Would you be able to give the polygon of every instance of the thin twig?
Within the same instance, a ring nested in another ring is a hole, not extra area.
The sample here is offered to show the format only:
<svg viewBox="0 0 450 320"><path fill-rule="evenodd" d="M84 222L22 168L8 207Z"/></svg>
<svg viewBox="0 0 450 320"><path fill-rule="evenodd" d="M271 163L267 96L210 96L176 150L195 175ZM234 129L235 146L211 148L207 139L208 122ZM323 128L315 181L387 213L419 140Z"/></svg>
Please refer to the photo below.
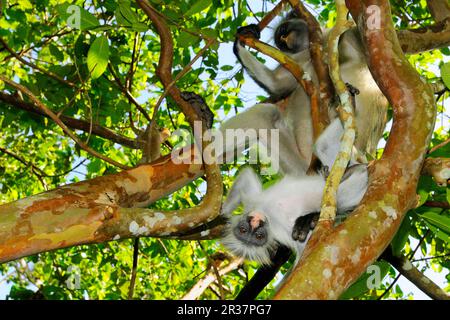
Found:
<svg viewBox="0 0 450 320"><path fill-rule="evenodd" d="M76 84L70 81L64 79L52 72L44 69L24 59L18 54L10 48L6 42L1 38L0 37L0 42L6 50L12 54L15 58L24 64L43 73L56 80L62 83L71 87L76 87Z"/></svg>
<svg viewBox="0 0 450 320"><path fill-rule="evenodd" d="M75 135L59 118L26 87L11 80L7 78L0 74L0 80L6 83L17 90L22 92L24 94L39 108L49 117L56 123L60 126L62 130L84 150L94 156L122 169L129 169L129 167L115 161L105 156L94 150L88 146Z"/></svg>
<svg viewBox="0 0 450 320"><path fill-rule="evenodd" d="M133 252L133 258L132 271L129 288L128 293L128 300L132 300L134 292L135 284L136 279L138 262L139 252L139 238L134 239Z"/></svg>

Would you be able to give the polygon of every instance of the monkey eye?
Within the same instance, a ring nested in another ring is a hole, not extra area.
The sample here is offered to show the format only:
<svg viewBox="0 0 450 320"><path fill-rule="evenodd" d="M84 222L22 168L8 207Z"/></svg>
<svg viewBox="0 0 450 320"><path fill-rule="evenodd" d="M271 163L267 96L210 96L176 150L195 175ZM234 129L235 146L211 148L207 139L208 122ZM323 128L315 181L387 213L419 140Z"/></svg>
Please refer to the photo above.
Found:
<svg viewBox="0 0 450 320"><path fill-rule="evenodd" d="M247 229L244 227L242 225L239 229L239 231L242 235L243 234L247 232Z"/></svg>
<svg viewBox="0 0 450 320"><path fill-rule="evenodd" d="M256 233L255 236L257 240L262 240L264 238L264 234L260 233Z"/></svg>

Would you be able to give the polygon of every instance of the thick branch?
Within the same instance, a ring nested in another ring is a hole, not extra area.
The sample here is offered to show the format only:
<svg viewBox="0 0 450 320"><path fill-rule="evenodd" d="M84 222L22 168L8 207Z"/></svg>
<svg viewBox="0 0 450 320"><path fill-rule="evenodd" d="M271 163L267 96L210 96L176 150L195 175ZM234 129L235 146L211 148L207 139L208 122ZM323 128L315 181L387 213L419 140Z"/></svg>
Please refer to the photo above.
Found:
<svg viewBox="0 0 450 320"><path fill-rule="evenodd" d="M387 246L396 232L407 210L414 207L416 203L415 190L426 150L433 130L436 113L436 108L433 93L430 87L421 81L420 77L403 55L392 22L388 0L347 0L346 3L359 27L367 50L369 67L380 88L393 107L394 113L392 129L382 157L370 167L370 181L367 192L357 209L348 217L346 221L338 226L319 242L307 257L302 259L290 276L283 284L275 297L279 299L336 299L348 288L383 251ZM368 10L369 5L374 5L377 10ZM375 17L371 15L374 11L378 12Z"/></svg>
<svg viewBox="0 0 450 320"><path fill-rule="evenodd" d="M147 0L136 0L139 6L152 21L160 37L161 47L159 61L156 73L165 88L169 87L173 81L172 74L173 46L173 41L171 32L163 17L151 6ZM219 214L221 205L223 192L222 179L219 167L216 163L209 164L205 163L205 171L207 183L207 191L202 201L197 208L197 210L204 210L206 216L210 217L204 221L211 221ZM183 113L190 124L191 128L195 128L195 121L201 120L200 116L197 112L195 106L181 97L181 92L175 84L168 91L170 95L180 107ZM199 141L195 136L197 144L202 150L208 146L208 140ZM206 122L202 120L202 138L206 128Z"/></svg>
<svg viewBox="0 0 450 320"><path fill-rule="evenodd" d="M91 123L87 121L73 118L63 115L59 115L59 119L66 125L72 129L84 131L111 141L130 148L137 149L142 148L142 143L134 139L132 139L119 135L108 129L96 123ZM40 109L33 104L19 99L13 95L5 93L0 91L0 100L22 110L41 116L48 118L51 118Z"/></svg>
<svg viewBox="0 0 450 320"><path fill-rule="evenodd" d="M421 28L415 29L398 30L397 35L402 49L404 53L412 54L450 46L450 19L448 16L446 19L436 23L436 24Z"/></svg>
<svg viewBox="0 0 450 320"><path fill-rule="evenodd" d="M0 263L45 251L83 244L96 243L136 236L168 236L173 234L186 232L199 225L209 218L209 213L198 208L181 211L162 212L148 209L135 209L144 207L182 187L202 174L201 164L175 164L168 155L150 164L141 166L115 174L100 177L66 186L0 206Z"/></svg>
<svg viewBox="0 0 450 320"><path fill-rule="evenodd" d="M446 293L437 285L426 276L417 269L407 258L403 256L399 257L393 255L388 248L383 254L382 258L388 262L394 267L405 277L409 280L432 299L441 300L450 300L450 296Z"/></svg>

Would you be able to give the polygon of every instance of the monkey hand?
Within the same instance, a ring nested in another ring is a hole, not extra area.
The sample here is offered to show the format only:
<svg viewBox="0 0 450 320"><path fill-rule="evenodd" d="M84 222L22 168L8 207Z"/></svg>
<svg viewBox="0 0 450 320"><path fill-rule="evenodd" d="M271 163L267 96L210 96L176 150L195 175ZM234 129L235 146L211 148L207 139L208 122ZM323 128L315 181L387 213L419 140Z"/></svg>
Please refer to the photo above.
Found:
<svg viewBox="0 0 450 320"><path fill-rule="evenodd" d="M205 124L208 129L212 127L214 115L204 100L201 96L195 93L191 92L182 92L181 97L190 104L195 111L196 113L199 117Z"/></svg>
<svg viewBox="0 0 450 320"><path fill-rule="evenodd" d="M260 30L258 25L254 24L249 25L237 28L236 39L234 43L233 50L236 56L239 58L239 50L238 45L242 46L242 44L239 39L240 34L241 35L248 36L252 36L257 39L261 38L260 37Z"/></svg>
<svg viewBox="0 0 450 320"><path fill-rule="evenodd" d="M292 232L292 238L297 241L304 242L306 239L310 231L314 229L317 224L319 217L320 213L316 212L302 216L298 217L295 222Z"/></svg>
<svg viewBox="0 0 450 320"><path fill-rule="evenodd" d="M257 39L261 38L260 37L260 30L258 25L256 24L251 24L246 26L240 27L237 30L237 36L242 35L248 36L252 36Z"/></svg>

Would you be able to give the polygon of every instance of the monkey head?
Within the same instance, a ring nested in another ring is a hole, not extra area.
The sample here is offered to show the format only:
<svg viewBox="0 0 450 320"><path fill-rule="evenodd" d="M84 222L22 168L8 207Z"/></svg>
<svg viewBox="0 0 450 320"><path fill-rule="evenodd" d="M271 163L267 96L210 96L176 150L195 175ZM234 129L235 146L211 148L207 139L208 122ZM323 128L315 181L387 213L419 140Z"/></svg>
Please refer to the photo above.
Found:
<svg viewBox="0 0 450 320"><path fill-rule="evenodd" d="M269 215L260 210L252 210L244 214L232 216L227 226L226 235L222 241L224 245L236 255L264 264L271 264L271 257L278 245L278 241L275 239L273 231L277 222Z"/></svg>
<svg viewBox="0 0 450 320"><path fill-rule="evenodd" d="M275 31L274 37L276 46L283 52L296 53L304 50L309 48L309 44L308 27L305 21L297 17L294 12L290 12L287 16L278 26Z"/></svg>

